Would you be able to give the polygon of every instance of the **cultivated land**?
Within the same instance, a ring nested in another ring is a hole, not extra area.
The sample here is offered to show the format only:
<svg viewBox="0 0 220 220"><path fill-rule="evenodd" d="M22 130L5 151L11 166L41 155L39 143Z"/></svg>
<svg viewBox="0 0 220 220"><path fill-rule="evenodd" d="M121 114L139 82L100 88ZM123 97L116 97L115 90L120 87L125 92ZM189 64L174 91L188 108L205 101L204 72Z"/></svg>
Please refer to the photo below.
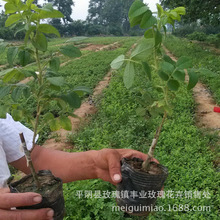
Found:
<svg viewBox="0 0 220 220"><path fill-rule="evenodd" d="M220 201L218 193L220 176L216 155L218 137L216 133L210 133L197 127L196 118L196 103L192 91L188 91L183 85L177 95L178 99L173 98L174 113L167 119L158 144L155 157L169 169L169 176L165 184L165 198L158 199L157 206L163 206L165 210L152 213L148 219L162 220L179 219L183 220L194 219L210 219L217 220L219 215L218 208ZM123 70L112 72L109 86L96 96L85 97L84 101L95 107L97 111L89 121L78 127L78 131L71 135L68 140L70 144L64 150L73 152L106 148L130 148L147 152L160 118L150 118L143 120L137 116L136 109L139 105L136 99L138 91L134 89L130 91L124 87L122 78ZM70 60L62 57L63 65L60 70L60 74L73 86L85 85L94 90L100 81L109 73L111 61L119 55L128 51L138 38L122 38L104 37L102 38L89 38L77 45L83 49L83 55L80 59ZM126 219L123 212L112 212L112 206L116 206L115 199L103 192L116 190L113 186L98 179L64 184L64 191L67 215L64 220L94 220ZM191 51L186 53L184 47L181 54L174 48L181 47L183 41L172 37L165 46L177 56L184 55L191 55L195 67L203 65L212 70L214 75L201 74L201 79L211 91L216 102L220 105L220 86L219 57L211 52L200 50L198 46L188 42L184 42ZM55 47L67 43L67 39L55 39L50 41L50 51L55 51ZM152 85L142 73L136 75L136 85ZM40 144L48 138L48 127L41 134ZM89 191L98 193L99 189L102 194L101 198L88 196ZM59 115L56 105L52 105L48 110L53 113ZM51 136L59 143L62 138L58 133ZM27 108L33 112L33 104L30 99ZM5 66L5 54L1 60L1 64ZM82 199L77 196L81 190L83 194ZM34 63L26 68L35 69ZM154 92L153 96L160 96L158 92ZM128 217L127 219L140 219L136 217ZM107 45L112 45L101 50L100 49ZM158 81L156 74L152 76ZM198 209L192 210L193 206ZM69 88L63 88L64 91Z"/></svg>

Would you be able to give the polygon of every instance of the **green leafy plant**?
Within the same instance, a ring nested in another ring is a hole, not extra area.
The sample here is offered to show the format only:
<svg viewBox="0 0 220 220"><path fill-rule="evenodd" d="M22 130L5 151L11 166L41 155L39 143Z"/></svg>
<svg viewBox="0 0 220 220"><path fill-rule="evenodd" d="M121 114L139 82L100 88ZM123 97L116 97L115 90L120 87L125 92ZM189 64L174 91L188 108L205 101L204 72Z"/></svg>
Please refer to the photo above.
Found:
<svg viewBox="0 0 220 220"><path fill-rule="evenodd" d="M156 99L150 94L147 88L141 89L142 97L142 107L137 109L137 113L141 116L163 114L163 118L156 132L148 153L149 156L142 166L144 170L148 170L151 159L153 157L156 146L165 120L169 114L172 114L172 107L169 100L175 95L179 88L181 83L184 83L186 75L185 70L186 68L188 70L189 80L187 89L191 90L198 82L198 77L194 69L192 69L192 61L187 57L180 57L177 62L173 61L167 54L162 57L162 47L163 35L166 35L166 26L171 24L174 28L175 21L180 21L182 15L185 15L185 7L179 7L172 10L165 11L158 3L157 6L157 16L156 18L149 8L149 7L139 0L136 0L132 5L129 11L129 17L131 28L139 24L141 29L146 29L144 35L144 39L137 43L136 47L128 58L123 55L121 55L114 60L111 64L112 68L117 70L126 62L125 70L123 78L126 88L132 89L135 81L135 75L138 71L140 66L142 70L146 75L150 81L154 81L154 77L151 73L156 73L160 79L159 84L157 81L153 82L155 89L161 91L160 97ZM154 64L150 65L146 60L152 55L154 59Z"/></svg>
<svg viewBox="0 0 220 220"><path fill-rule="evenodd" d="M0 99L10 95L12 101L8 101L0 106L1 117L6 117L6 112L10 112L15 120L25 119L32 124L34 132L33 139L33 149L37 135L43 127L49 124L52 131L58 130L61 128L68 130L72 129L71 120L66 116L71 114L71 109L80 107L81 103L80 96L91 91L87 88L82 86L73 88L67 84L64 77L59 76L60 60L58 55L62 54L71 58L76 58L81 56L80 50L76 47L72 45L61 46L58 52L50 54L49 59L40 59L48 49L48 44L47 35L55 35L60 37L58 30L54 27L43 22L45 19L58 18L62 18L63 14L57 10L53 9L52 4L47 4L40 8L33 3L33 0L28 0L24 2L20 0L7 0L5 6L5 14L9 15L5 23L5 27L12 27L19 24L20 29L15 34L21 31L25 31L24 44L17 46L13 46L2 41L0 43L0 52L4 52L7 47L7 59L11 68L4 71L0 72L1 81L0 88ZM51 103L55 104L60 107L61 115L58 117L50 112L46 112ZM25 104L31 101L37 104L35 114L30 114L26 111ZM30 151L27 150L24 139L22 137L26 156L30 163L33 176L37 183L37 179L33 165L31 165ZM25 67L29 62L32 57L36 60L37 71L28 71ZM25 84L20 81L28 77L33 77L31 84ZM69 87L69 91L65 93L62 92L62 87ZM15 59L18 59L18 65L14 67Z"/></svg>

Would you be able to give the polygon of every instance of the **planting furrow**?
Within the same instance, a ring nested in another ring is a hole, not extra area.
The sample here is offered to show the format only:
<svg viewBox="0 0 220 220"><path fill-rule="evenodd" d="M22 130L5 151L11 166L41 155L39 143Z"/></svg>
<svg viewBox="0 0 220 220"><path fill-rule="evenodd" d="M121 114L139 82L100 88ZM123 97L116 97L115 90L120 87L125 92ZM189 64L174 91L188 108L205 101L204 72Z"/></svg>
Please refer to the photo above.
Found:
<svg viewBox="0 0 220 220"><path fill-rule="evenodd" d="M83 124L88 123L90 117L87 117L96 113L97 109L94 104L93 100L95 100L101 95L103 91L108 85L111 79L112 71L110 70L103 79L97 85L94 89L92 95L81 104L80 108L75 110L73 114L77 117L73 117L69 116L70 119L72 124L72 129L71 133L75 133ZM44 147L59 150L61 150L65 148L67 149L73 147L71 143L67 141L67 137L70 132L63 129L59 130L54 135L59 137L58 140L55 138L48 139L43 145ZM95 52L106 50L110 49L108 48L115 49L117 48L121 45L117 42L114 43L109 45L107 45L103 46L97 49L96 50ZM132 49L134 48L134 44L131 48ZM87 56L89 54L87 54L83 56ZM65 65L68 64L67 62Z"/></svg>
<svg viewBox="0 0 220 220"><path fill-rule="evenodd" d="M198 127L211 129L211 130L215 131L219 131L219 136L220 134L220 114L215 112L214 111L214 107L218 106L217 105L212 96L205 85L200 82L195 86L194 90L193 88L193 93L196 104L196 112L195 110L196 116L196 122L198 126ZM168 49L164 47L165 53L171 57L174 61L177 61L177 59Z"/></svg>

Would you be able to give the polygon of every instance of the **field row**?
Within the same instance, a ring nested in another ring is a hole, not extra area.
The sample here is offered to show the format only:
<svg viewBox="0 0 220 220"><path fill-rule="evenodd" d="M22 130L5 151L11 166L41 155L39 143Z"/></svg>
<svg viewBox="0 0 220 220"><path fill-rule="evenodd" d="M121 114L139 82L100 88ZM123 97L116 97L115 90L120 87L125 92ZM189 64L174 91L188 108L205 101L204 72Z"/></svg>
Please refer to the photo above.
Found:
<svg viewBox="0 0 220 220"><path fill-rule="evenodd" d="M170 50L174 55L178 57L183 56L187 56L191 58L194 66L196 68L205 68L211 71L205 71L199 72L200 80L206 84L212 92L213 96L218 104L220 104L220 56L217 54L208 50L204 50L201 46L197 44L185 39L179 38L173 36L169 36L164 43L168 50Z"/></svg>
<svg viewBox="0 0 220 220"><path fill-rule="evenodd" d="M219 175L213 166L213 162L214 156L210 149L217 139L213 136L203 134L194 124L194 111L195 105L191 91L187 91L186 87L182 87L177 96L172 102L174 109L174 113L167 119L157 147L155 157L164 165L168 167L169 171L169 177L165 184L165 198L162 198L157 201L157 206L170 207L180 206L198 207L210 206L210 211L187 211L183 209L160 211L152 213L148 219L152 220L156 220L160 219L167 220L173 219L177 220L199 219L203 220L210 219L217 220L219 199L218 195ZM162 117L149 118L146 120L137 116L136 110L139 105L137 101L138 91L134 89L131 91L126 89L123 84L123 69L119 72L114 74L109 86L105 91L104 96L99 106L99 110L98 114L94 116L93 120L77 134L72 136L71 141L76 145L74 151L97 150L104 148L132 148L143 152L147 152L155 131L156 126ZM77 192L115 191L115 189L112 185L100 180L91 180L71 183L64 185L64 191L66 203L67 217L64 219L85 220L106 220L115 219L120 220L125 218L124 213L112 211L112 206L116 205L114 198L79 198ZM136 85L143 86L152 86L143 73L136 74ZM126 219L139 219L139 218L126 216ZM200 198L193 196L197 193L201 193ZM156 91L153 95L157 96L159 95ZM181 196L173 197L176 193ZM208 195L208 198L203 195Z"/></svg>

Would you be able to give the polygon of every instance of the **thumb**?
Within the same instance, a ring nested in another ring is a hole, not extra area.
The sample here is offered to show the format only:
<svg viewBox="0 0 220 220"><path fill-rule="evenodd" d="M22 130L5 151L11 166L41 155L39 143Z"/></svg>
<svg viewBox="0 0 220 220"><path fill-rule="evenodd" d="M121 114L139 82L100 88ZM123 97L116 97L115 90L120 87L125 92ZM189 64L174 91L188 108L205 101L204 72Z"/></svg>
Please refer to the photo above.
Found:
<svg viewBox="0 0 220 220"><path fill-rule="evenodd" d="M108 161L109 173L111 178L114 183L118 183L121 182L122 178L121 173L121 166L120 162L121 158L119 153L117 151L113 151L108 155L107 159L108 157Z"/></svg>

